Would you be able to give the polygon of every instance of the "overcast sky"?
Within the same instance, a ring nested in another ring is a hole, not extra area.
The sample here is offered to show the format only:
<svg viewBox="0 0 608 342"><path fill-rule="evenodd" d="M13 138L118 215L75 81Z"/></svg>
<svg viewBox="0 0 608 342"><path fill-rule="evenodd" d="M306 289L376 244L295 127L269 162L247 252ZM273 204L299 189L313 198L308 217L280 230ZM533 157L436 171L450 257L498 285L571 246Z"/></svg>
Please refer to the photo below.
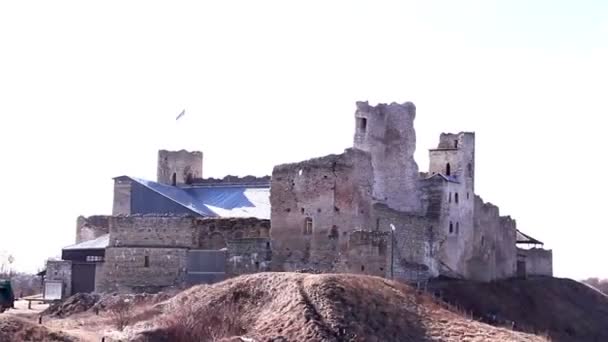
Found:
<svg viewBox="0 0 608 342"><path fill-rule="evenodd" d="M113 178L123 174L155 180L157 148L184 148L204 151L204 176L269 175L274 165L342 151L353 143L355 101L416 103L417 161L421 170L428 169L427 149L436 146L440 132L476 131L476 192L517 220L518 227L553 248L555 275L562 277L608 276L605 206L607 202L605 117L607 113L608 51L608 2L604 1L353 1L254 1L181 2L131 1L8 1L0 3L0 190L0 250L14 254L18 269L32 271L43 266L45 258L59 255L62 247L74 243L77 215L111 214ZM186 115L176 123L175 116L185 107Z"/></svg>

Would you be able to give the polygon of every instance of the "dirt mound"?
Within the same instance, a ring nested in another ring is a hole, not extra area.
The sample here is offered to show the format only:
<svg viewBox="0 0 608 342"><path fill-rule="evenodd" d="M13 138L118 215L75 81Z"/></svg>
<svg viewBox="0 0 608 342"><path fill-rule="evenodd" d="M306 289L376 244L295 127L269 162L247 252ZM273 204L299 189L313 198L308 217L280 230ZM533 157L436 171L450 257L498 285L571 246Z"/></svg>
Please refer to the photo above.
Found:
<svg viewBox="0 0 608 342"><path fill-rule="evenodd" d="M492 341L545 341L544 338L494 327L465 318L438 305L430 296L417 294L415 290L405 285L376 277L341 274L271 273L260 273L231 279L215 285L194 287L174 297L164 305L165 313L155 319L154 327L143 332L131 341L193 341L228 338L238 335L260 341ZM221 327L220 331L209 327Z"/></svg>
<svg viewBox="0 0 608 342"><path fill-rule="evenodd" d="M87 311L97 311L101 312L110 310L115 307L120 303L128 303L131 305L155 304L169 299L173 295L163 292L152 294L145 293L131 294L106 293L102 294L90 293L78 293L60 302L55 303L49 306L42 314L45 315L62 318Z"/></svg>
<svg viewBox="0 0 608 342"><path fill-rule="evenodd" d="M608 297L593 288L573 280L545 277L503 280L490 283L481 283L459 280L434 282L430 284L432 290L444 300L460 308L489 323L503 325L512 323L516 330L541 333L550 336L553 342L588 341L608 341Z"/></svg>
<svg viewBox="0 0 608 342"><path fill-rule="evenodd" d="M0 316L0 342L19 342L23 341L40 342L54 341L63 342L76 342L79 340L63 333L50 330L42 326L36 325L23 319L8 315Z"/></svg>
<svg viewBox="0 0 608 342"><path fill-rule="evenodd" d="M78 313L86 311L93 307L100 299L100 295L92 293L78 293L60 302L55 303L49 306L42 314L57 317L66 317Z"/></svg>

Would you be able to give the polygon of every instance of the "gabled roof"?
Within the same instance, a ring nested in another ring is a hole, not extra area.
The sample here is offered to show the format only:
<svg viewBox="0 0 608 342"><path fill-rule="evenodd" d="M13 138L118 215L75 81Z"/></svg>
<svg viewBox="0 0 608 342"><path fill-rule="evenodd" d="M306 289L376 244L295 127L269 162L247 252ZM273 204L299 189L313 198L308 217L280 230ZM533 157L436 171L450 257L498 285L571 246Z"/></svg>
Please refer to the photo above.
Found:
<svg viewBox="0 0 608 342"><path fill-rule="evenodd" d="M63 248L65 250L70 250L93 249L105 249L109 244L109 234L105 234L95 239L86 241L76 244L68 246Z"/></svg>
<svg viewBox="0 0 608 342"><path fill-rule="evenodd" d="M544 245L544 243L538 240L533 238L526 234L518 230L516 232L516 243L521 244L535 244Z"/></svg>
<svg viewBox="0 0 608 342"><path fill-rule="evenodd" d="M254 217L262 219L270 219L270 188L268 184L203 185L199 186L190 186L180 187L167 185L132 177L126 177L180 205L202 216L211 217Z"/></svg>

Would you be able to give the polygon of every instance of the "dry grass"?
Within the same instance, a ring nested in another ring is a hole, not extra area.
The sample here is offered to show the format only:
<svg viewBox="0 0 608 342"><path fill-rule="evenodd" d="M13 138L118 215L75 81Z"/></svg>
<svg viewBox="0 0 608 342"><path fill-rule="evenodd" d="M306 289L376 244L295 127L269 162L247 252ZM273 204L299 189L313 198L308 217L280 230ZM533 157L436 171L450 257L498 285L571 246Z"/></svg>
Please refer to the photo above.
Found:
<svg viewBox="0 0 608 342"><path fill-rule="evenodd" d="M164 307L165 313L155 319L157 325L144 334L157 340L176 341L213 341L232 336L258 337L263 336L261 340L284 339L292 341L533 341L547 341L541 337L490 326L473 320L446 309L429 296L419 294L409 286L375 277L341 274L262 273L235 278L212 286L196 287L186 291L167 302Z"/></svg>
<svg viewBox="0 0 608 342"><path fill-rule="evenodd" d="M19 341L42 342L56 341L57 342L76 342L77 339L69 336L64 333L52 330L35 324L24 319L8 315L0 316L0 342L15 342Z"/></svg>

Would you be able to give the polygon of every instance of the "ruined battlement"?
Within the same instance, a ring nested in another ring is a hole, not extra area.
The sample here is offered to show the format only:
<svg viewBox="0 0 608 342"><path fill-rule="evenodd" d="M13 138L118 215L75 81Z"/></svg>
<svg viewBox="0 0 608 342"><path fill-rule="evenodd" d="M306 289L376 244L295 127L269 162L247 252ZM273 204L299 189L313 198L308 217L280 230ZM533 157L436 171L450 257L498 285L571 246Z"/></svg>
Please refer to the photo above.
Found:
<svg viewBox="0 0 608 342"><path fill-rule="evenodd" d="M223 178L194 178L189 185L194 186L225 186L236 185L259 186L270 186L270 176L256 177L257 176L248 175L243 177L228 175Z"/></svg>
<svg viewBox="0 0 608 342"><path fill-rule="evenodd" d="M190 184L194 178L203 178L203 153L200 151L194 151L190 152L184 149L177 151L158 150L157 181L160 183L174 186L178 184Z"/></svg>

